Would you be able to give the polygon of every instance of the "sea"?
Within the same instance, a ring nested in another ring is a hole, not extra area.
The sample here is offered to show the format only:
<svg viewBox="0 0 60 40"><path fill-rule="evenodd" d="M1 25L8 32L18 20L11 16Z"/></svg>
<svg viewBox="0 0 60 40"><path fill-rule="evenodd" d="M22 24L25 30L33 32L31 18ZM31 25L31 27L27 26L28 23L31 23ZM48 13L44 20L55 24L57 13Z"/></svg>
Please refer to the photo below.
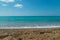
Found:
<svg viewBox="0 0 60 40"><path fill-rule="evenodd" d="M44 27L49 26L47 27L52 26L60 26L60 16L0 16L0 27L38 27L36 26L41 27L43 27L46 26Z"/></svg>

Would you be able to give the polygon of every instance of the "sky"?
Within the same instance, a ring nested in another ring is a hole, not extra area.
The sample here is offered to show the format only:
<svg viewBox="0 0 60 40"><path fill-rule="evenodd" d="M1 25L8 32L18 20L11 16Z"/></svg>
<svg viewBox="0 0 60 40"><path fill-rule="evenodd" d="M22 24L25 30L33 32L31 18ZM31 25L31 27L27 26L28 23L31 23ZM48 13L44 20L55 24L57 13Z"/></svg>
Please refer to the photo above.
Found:
<svg viewBox="0 0 60 40"><path fill-rule="evenodd" d="M0 16L60 16L60 0L0 0Z"/></svg>

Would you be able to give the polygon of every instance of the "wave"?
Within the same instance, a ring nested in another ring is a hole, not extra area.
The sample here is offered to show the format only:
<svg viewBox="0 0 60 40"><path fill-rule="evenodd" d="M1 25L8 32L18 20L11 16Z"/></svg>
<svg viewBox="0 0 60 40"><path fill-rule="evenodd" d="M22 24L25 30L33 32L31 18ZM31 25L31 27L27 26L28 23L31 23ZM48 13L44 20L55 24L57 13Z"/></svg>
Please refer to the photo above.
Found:
<svg viewBox="0 0 60 40"><path fill-rule="evenodd" d="M24 26L26 27L14 27L10 26L12 27L0 27L0 29L21 29L32 28L60 28L60 26L40 26L30 27Z"/></svg>

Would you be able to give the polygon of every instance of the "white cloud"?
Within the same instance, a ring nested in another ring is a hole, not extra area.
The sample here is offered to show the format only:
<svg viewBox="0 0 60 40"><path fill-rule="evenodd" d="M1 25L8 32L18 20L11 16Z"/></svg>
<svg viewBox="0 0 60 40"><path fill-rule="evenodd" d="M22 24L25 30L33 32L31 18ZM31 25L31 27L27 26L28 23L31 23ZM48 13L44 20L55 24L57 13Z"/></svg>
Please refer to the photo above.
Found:
<svg viewBox="0 0 60 40"><path fill-rule="evenodd" d="M22 8L24 6L21 4L15 4L14 7L18 8Z"/></svg>
<svg viewBox="0 0 60 40"><path fill-rule="evenodd" d="M6 2L7 3L16 1L14 0L0 0L2 2Z"/></svg>
<svg viewBox="0 0 60 40"><path fill-rule="evenodd" d="M4 5L4 7L9 5L5 4L2 4L3 7Z"/></svg>
<svg viewBox="0 0 60 40"><path fill-rule="evenodd" d="M1 4L1 5L6 7L7 6L10 4L6 5L8 4L7 3L15 2L17 0L0 0L0 2L5 2L6 4ZM23 6L22 4L16 3L18 4L14 4L13 7L20 8L24 7ZM17 1L21 1L23 0L19 0Z"/></svg>

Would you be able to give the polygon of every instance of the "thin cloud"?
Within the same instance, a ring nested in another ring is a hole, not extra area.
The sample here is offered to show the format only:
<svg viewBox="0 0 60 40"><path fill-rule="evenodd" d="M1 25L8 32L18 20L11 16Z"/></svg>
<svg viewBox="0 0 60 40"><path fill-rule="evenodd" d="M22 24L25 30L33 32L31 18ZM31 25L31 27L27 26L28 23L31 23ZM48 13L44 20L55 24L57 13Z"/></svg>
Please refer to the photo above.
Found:
<svg viewBox="0 0 60 40"><path fill-rule="evenodd" d="M11 2L15 2L15 0L0 0L2 2L6 2L7 3Z"/></svg>
<svg viewBox="0 0 60 40"><path fill-rule="evenodd" d="M4 7L9 5L5 4L2 4L3 7L4 5Z"/></svg>
<svg viewBox="0 0 60 40"><path fill-rule="evenodd" d="M21 1L23 0L19 0Z"/></svg>
<svg viewBox="0 0 60 40"><path fill-rule="evenodd" d="M22 8L24 6L21 4L15 4L14 7L18 8Z"/></svg>

